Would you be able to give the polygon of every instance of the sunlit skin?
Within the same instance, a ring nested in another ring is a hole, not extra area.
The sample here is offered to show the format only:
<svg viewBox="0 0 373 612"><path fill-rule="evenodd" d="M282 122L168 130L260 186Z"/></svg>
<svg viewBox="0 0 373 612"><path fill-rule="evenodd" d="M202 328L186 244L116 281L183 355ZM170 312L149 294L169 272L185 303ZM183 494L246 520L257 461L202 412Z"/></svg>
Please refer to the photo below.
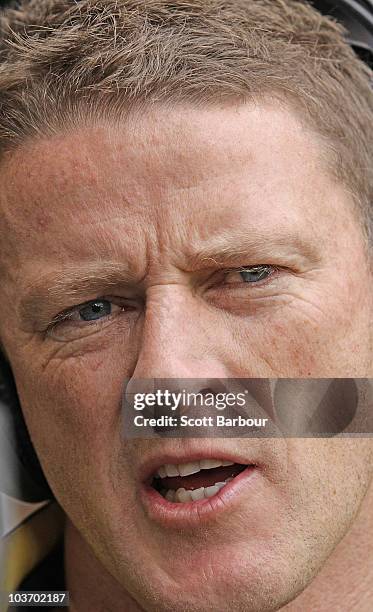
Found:
<svg viewBox="0 0 373 612"><path fill-rule="evenodd" d="M237 495L228 507L201 524L174 530L151 519L140 498L142 464L164 453L187 455L200 452L201 440L126 441L121 434L121 397L124 378L277 377L372 377L372 278L360 221L346 191L328 173L317 136L300 123L294 112L261 102L258 106L228 105L204 109L159 107L127 122L85 126L23 146L4 157L0 166L1 250L0 338L13 368L27 424L50 485L68 517L66 532L67 588L72 592L72 611L104 610L200 612L207 610L276 611L290 602L286 610L370 610L372 601L373 521L368 507L372 507L373 446L370 439L209 439L202 447L215 457L223 453L261 464L254 481ZM89 321L82 319L82 308L95 299L102 299L103 317Z"/></svg>

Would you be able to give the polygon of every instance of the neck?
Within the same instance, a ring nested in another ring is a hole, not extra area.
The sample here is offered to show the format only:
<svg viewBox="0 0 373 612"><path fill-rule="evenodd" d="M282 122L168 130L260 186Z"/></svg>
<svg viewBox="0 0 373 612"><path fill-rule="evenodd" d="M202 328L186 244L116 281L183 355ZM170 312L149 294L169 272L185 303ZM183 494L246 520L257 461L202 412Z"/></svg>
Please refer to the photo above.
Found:
<svg viewBox="0 0 373 612"><path fill-rule="evenodd" d="M372 612L373 592L373 484L363 502L356 520L348 533L337 546L318 575L312 582L294 601L282 608L282 612L304 612L304 610L316 610L320 612L341 612L347 610L351 612ZM118 612L124 610L128 612L144 612L144 610L114 578L103 567L77 529L67 519L65 539L66 577L66 588L70 593L70 612L108 612Z"/></svg>

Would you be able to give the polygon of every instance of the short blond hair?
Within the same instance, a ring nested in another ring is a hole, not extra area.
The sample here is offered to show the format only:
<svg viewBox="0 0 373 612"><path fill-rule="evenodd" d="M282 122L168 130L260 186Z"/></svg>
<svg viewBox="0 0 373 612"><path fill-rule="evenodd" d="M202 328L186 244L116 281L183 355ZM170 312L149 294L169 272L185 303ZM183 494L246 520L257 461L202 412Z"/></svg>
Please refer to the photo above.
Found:
<svg viewBox="0 0 373 612"><path fill-rule="evenodd" d="M373 166L371 157L373 141L373 111L372 72L355 54L345 41L343 28L331 19L322 16L304 0L21 0L20 5L5 10L0 19L0 152L16 147L27 139L54 133L64 127L92 121L154 102L210 104L228 97L243 101L273 94L296 105L307 122L325 143L331 168L336 179L342 182L362 211L366 233L373 235Z"/></svg>

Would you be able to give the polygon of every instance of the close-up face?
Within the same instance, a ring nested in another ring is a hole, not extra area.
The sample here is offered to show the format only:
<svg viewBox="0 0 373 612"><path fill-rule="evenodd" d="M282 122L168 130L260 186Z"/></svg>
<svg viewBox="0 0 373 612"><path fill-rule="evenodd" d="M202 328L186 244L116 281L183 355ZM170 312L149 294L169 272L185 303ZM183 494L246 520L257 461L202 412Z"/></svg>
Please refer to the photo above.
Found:
<svg viewBox="0 0 373 612"><path fill-rule="evenodd" d="M50 486L63 510L102 564L107 575L146 610L221 610L229 599L231 610L275 610L292 599L309 583L350 528L372 480L372 444L369 439L197 439L127 440L123 435L121 410L124 379L179 378L372 377L372 281L370 264L359 215L347 190L329 175L319 139L299 121L294 112L262 103L204 108L157 108L120 124L108 122L28 143L5 155L0 166L1 250L0 338L12 368L28 428ZM211 498L183 504L158 499L147 491L149 478L164 464L179 465L204 459L217 459L252 467Z"/></svg>

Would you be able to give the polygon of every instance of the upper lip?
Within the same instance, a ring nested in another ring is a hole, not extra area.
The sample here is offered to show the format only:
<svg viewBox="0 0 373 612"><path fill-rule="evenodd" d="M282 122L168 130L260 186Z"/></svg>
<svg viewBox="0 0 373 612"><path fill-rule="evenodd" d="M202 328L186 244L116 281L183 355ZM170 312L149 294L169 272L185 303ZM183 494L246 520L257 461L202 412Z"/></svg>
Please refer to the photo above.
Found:
<svg viewBox="0 0 373 612"><path fill-rule="evenodd" d="M192 452L164 452L156 454L147 458L140 467L140 480L145 483L150 483L157 470L162 466L166 464L170 464L175 465L193 462L204 459L220 459L230 461L234 463L250 465L258 465L257 461L249 457L238 452L231 452L212 448L207 451L206 449L200 451L196 450Z"/></svg>

